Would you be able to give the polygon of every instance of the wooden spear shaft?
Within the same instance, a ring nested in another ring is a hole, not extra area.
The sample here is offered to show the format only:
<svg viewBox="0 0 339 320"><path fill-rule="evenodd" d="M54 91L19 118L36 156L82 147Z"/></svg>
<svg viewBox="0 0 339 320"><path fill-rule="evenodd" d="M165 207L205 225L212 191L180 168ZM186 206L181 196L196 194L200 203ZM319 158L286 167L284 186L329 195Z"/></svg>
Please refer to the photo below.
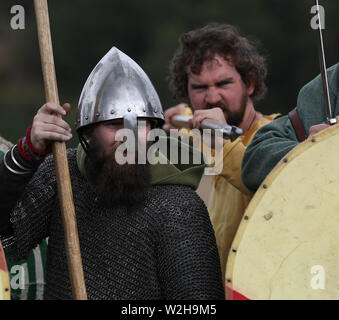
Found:
<svg viewBox="0 0 339 320"><path fill-rule="evenodd" d="M53 142L53 152L60 205L65 236L65 245L73 297L76 300L87 300L87 296L84 278L79 241L74 205L70 177L66 151L66 146L64 142ZM59 101L52 45L49 20L47 0L34 0L34 4L37 24L38 36L44 82L46 101L60 104Z"/></svg>

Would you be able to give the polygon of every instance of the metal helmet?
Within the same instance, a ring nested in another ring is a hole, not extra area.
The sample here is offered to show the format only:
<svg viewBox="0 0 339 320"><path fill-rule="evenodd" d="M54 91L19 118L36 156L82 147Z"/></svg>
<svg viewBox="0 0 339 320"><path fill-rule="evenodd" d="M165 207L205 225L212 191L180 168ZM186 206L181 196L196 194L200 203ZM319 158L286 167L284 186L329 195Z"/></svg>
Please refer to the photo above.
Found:
<svg viewBox="0 0 339 320"><path fill-rule="evenodd" d="M78 105L76 127L82 145L87 149L83 144L84 140L81 133L83 128L92 124L115 119L124 119L124 127L133 130L137 137L137 118L141 117L158 120L158 125L161 126L164 121L164 114L159 97L149 78L139 65L128 56L114 46L100 61L93 70L89 76L83 88Z"/></svg>

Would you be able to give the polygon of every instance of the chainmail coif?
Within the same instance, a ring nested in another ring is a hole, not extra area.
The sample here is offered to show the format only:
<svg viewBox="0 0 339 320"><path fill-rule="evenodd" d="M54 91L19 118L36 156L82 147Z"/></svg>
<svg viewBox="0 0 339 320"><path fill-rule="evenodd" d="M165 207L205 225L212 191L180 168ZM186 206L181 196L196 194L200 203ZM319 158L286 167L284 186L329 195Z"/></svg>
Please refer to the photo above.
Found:
<svg viewBox="0 0 339 320"><path fill-rule="evenodd" d="M88 299L224 299L219 259L215 238L206 207L192 188L180 185L154 185L148 190L144 203L132 206L117 205L110 208L104 207L99 203L93 190L77 167L75 150L68 150L69 163L85 280ZM44 299L72 299L64 242L64 236L58 200L54 166L52 157L47 157L27 186L23 195L12 212L11 217L15 237L6 242L6 250L15 259L24 258L44 237L49 236L47 263L47 281Z"/></svg>

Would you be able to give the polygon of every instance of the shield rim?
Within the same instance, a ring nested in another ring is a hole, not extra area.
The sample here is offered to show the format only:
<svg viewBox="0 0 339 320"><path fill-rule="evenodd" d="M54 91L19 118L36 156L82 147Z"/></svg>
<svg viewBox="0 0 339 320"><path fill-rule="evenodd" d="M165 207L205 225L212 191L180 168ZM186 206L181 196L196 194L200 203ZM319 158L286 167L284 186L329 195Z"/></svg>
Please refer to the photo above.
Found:
<svg viewBox="0 0 339 320"><path fill-rule="evenodd" d="M231 249L228 255L225 279L226 295L227 300L231 300L236 299L236 297L243 294L236 291L238 289L233 286L233 276L237 251L238 248L242 239L245 234L248 224L256 211L256 209L267 191L268 191L270 186L280 174L284 168L305 151L313 147L317 143L323 141L332 136L339 133L339 123L326 129L305 140L294 148L281 159L261 184L249 204L244 214L232 244ZM243 296L245 298L250 299L249 297Z"/></svg>

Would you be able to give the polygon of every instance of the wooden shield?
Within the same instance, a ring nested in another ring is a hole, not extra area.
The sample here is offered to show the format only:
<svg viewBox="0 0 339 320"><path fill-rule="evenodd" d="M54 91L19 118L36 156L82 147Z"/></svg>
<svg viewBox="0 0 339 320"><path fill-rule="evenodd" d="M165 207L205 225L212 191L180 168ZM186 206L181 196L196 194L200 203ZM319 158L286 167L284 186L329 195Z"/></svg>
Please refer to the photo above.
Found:
<svg viewBox="0 0 339 320"><path fill-rule="evenodd" d="M312 139L308 139L296 147L281 160L265 180L251 201L245 213L233 243L228 259L226 275L226 299L339 299L339 158L339 126L335 125L321 132Z"/></svg>

